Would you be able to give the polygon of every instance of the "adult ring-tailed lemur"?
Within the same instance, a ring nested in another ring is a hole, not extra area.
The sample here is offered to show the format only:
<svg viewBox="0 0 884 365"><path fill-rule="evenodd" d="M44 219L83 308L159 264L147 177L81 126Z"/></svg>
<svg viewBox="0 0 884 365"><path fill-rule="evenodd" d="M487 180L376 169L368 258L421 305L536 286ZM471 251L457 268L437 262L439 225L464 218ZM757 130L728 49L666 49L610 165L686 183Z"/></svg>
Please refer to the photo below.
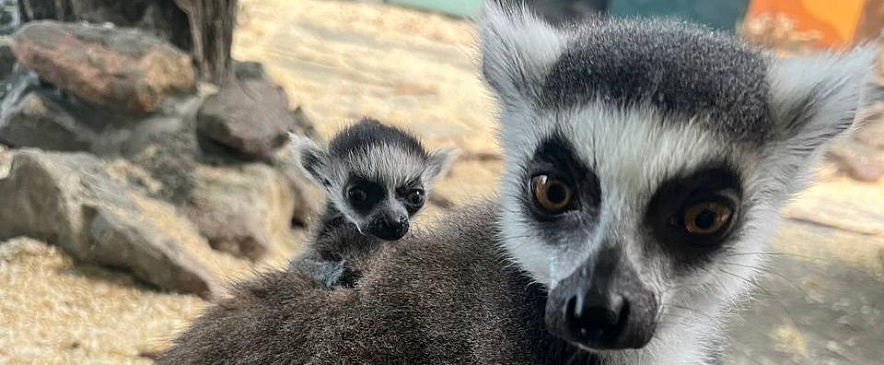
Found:
<svg viewBox="0 0 884 365"><path fill-rule="evenodd" d="M234 297L208 309L160 360L160 364L219 363L339 363L648 364L707 364L720 362L724 318L749 292L750 282L761 268L783 206L804 184L826 143L852 126L864 81L872 69L874 50L864 48L844 55L825 54L784 60L699 25L663 20L595 20L559 28L543 22L521 6L503 8L490 1L481 24L482 73L499 101L500 137L506 160L500 193L491 202L450 212L438 228L380 248L355 289L326 291L292 271L274 272L240 286Z"/></svg>

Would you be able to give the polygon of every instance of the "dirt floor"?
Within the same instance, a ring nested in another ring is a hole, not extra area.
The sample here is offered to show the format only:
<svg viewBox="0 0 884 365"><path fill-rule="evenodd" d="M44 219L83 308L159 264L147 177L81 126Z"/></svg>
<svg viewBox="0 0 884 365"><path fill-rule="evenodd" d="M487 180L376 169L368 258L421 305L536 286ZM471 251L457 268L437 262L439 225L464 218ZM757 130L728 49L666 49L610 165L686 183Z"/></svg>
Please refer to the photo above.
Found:
<svg viewBox="0 0 884 365"><path fill-rule="evenodd" d="M235 58L264 62L269 72L289 93L293 105L302 105L325 137L345 123L366 115L414 130L432 146L457 146L463 157L439 189L442 195L456 202L494 193L501 164L495 139L494 104L477 74L474 32L469 24L450 18L381 5L345 1L287 0L244 0L235 45ZM872 364L884 356L884 184L860 184L828 169L824 169L819 184L797 199L787 212L787 219L772 249L773 260L756 299L732 326L734 340L728 364ZM55 248L29 240L16 240L0 247L0 364L25 363L77 364L149 363L151 355L166 346L170 337L203 309L206 303L196 297L160 293L136 284L129 276L93 267L76 266Z"/></svg>

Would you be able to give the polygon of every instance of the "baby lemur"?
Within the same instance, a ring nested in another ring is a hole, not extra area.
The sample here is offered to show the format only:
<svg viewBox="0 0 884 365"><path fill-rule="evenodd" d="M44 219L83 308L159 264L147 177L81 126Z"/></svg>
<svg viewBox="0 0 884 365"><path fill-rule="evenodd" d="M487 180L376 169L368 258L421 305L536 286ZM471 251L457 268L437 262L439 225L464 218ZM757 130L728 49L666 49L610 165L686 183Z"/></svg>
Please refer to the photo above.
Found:
<svg viewBox="0 0 884 365"><path fill-rule="evenodd" d="M313 235L306 252L291 262L292 269L301 271L326 288L339 286L352 287L360 277L359 262L384 242L399 240L409 231L410 222L425 204L428 192L440 176L444 175L454 158L453 150L449 149L428 152L416 137L402 130L382 124L376 120L365 118L336 134L325 149L309 139L298 139L295 149L296 158L306 174L323 187L328 195L325 211L314 227Z"/></svg>

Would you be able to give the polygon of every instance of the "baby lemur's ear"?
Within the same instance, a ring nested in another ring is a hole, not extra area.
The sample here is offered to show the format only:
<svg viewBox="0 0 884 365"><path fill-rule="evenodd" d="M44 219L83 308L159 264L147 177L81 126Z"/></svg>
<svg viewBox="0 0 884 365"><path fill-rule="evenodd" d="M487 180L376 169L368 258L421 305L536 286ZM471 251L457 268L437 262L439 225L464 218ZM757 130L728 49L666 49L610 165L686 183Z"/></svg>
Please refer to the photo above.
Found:
<svg viewBox="0 0 884 365"><path fill-rule="evenodd" d="M290 134L292 153L293 159L301 169L304 174L312 179L317 183L325 187L329 185L329 179L326 172L329 160L327 152L315 141L309 138L300 135Z"/></svg>
<svg viewBox="0 0 884 365"><path fill-rule="evenodd" d="M433 185L443 176L447 173L453 163L457 158L458 154L457 150L453 148L443 148L438 150L431 152L427 160L427 164L422 177L424 184L428 187Z"/></svg>

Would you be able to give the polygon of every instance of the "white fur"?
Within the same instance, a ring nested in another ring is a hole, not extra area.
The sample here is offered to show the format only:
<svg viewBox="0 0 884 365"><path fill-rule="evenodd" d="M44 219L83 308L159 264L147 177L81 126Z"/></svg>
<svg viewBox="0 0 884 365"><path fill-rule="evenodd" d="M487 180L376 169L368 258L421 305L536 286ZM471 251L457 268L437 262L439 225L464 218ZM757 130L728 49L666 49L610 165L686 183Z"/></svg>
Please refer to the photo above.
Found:
<svg viewBox="0 0 884 365"><path fill-rule="evenodd" d="M521 99L539 91L534 85L542 79L552 62L557 59L567 43L563 33L541 20L521 3L513 8L504 9L496 5L486 3L480 33L482 40L482 68L487 81L494 83L499 95L505 99ZM531 89L518 89L524 86L531 86Z"/></svg>

